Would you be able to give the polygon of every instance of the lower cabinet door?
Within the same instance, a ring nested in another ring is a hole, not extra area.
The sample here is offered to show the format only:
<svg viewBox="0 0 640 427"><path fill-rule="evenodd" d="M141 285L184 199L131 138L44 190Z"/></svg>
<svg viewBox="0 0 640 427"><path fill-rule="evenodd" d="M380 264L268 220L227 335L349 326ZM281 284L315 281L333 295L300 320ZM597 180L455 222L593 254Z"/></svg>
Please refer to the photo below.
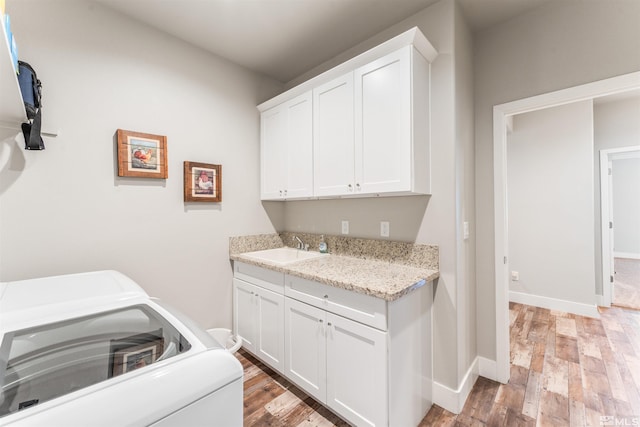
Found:
<svg viewBox="0 0 640 427"><path fill-rule="evenodd" d="M388 426L387 333L327 312L326 316L327 330L327 398L326 405L355 426Z"/></svg>
<svg viewBox="0 0 640 427"><path fill-rule="evenodd" d="M284 372L284 296L262 288L257 287L255 288L257 303L257 333L255 347L255 354L272 367L280 372Z"/></svg>
<svg viewBox="0 0 640 427"><path fill-rule="evenodd" d="M243 347L247 350L255 354L256 350L256 323L257 301L255 297L256 286L234 278L233 281L233 292L234 304L233 323L234 333L241 337L243 341Z"/></svg>
<svg viewBox="0 0 640 427"><path fill-rule="evenodd" d="M326 364L325 311L286 297L285 299L285 375L305 392L324 404L326 400Z"/></svg>

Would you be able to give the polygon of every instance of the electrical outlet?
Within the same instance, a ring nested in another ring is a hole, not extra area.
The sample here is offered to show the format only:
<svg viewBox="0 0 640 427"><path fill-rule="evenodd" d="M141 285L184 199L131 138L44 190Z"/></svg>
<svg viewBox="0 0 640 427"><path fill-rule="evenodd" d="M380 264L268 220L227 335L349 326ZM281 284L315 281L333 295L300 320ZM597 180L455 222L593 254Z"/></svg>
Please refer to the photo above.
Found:
<svg viewBox="0 0 640 427"><path fill-rule="evenodd" d="M380 224L380 236L383 237L389 237L390 229L390 225L388 221L381 221Z"/></svg>
<svg viewBox="0 0 640 427"><path fill-rule="evenodd" d="M519 272L517 271L512 271L511 274L511 280L514 281L519 281Z"/></svg>
<svg viewBox="0 0 640 427"><path fill-rule="evenodd" d="M341 228L342 232L342 234L349 234L349 221L347 220L342 220Z"/></svg>

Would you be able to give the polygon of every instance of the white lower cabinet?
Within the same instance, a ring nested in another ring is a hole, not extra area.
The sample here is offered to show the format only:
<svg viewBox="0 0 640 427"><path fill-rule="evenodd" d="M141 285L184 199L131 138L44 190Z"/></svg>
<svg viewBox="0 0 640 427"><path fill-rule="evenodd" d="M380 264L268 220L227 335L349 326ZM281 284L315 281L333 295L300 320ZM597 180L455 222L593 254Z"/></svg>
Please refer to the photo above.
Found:
<svg viewBox="0 0 640 427"><path fill-rule="evenodd" d="M234 332L243 338L243 347L279 372L303 390L354 426L394 426L405 427L418 425L432 405L432 367L431 322L432 290L431 284L427 284L394 301L387 301L243 263L234 262Z"/></svg>
<svg viewBox="0 0 640 427"><path fill-rule="evenodd" d="M356 425L379 426L386 425L388 420L387 407L388 386L387 381L387 333L327 312L327 349L326 353L327 379L327 393L326 402L329 407L348 421Z"/></svg>
<svg viewBox="0 0 640 427"><path fill-rule="evenodd" d="M283 344L284 332L284 296L263 288L238 279L234 279L234 332L243 339L243 347L280 372L284 370L284 348Z"/></svg>
<svg viewBox="0 0 640 427"><path fill-rule="evenodd" d="M387 377L386 373L387 359L386 333L290 298L285 298L285 375L310 395L326 405L348 421L356 425L385 425L387 420Z"/></svg>
<svg viewBox="0 0 640 427"><path fill-rule="evenodd" d="M285 375L311 396L324 403L326 399L326 332L325 323L326 311L313 307L290 298L285 298Z"/></svg>

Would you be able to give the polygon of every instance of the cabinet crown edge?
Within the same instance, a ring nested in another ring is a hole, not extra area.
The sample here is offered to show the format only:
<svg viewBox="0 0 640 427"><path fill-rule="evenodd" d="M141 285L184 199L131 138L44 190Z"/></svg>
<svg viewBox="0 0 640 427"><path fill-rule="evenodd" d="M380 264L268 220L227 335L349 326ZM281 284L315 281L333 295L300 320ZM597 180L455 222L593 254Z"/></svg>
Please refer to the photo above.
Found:
<svg viewBox="0 0 640 427"><path fill-rule="evenodd" d="M338 65L256 106L260 112L266 111L303 93L332 80L348 72L356 69L388 54L408 45L413 45L418 52L430 63L437 57L438 52L423 34L418 27L414 27L358 55L353 58Z"/></svg>

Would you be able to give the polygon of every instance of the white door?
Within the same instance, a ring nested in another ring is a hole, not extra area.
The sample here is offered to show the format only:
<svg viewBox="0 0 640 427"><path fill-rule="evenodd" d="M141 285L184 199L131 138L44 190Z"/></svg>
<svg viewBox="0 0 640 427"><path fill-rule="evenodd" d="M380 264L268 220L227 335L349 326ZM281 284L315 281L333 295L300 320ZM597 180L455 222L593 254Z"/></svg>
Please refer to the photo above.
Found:
<svg viewBox="0 0 640 427"><path fill-rule="evenodd" d="M243 342L243 347L247 350L255 354L256 348L256 300L255 296L256 290L255 286L238 279L233 278L234 307L233 316L234 330L235 334L242 338Z"/></svg>
<svg viewBox="0 0 640 427"><path fill-rule="evenodd" d="M314 176L314 196L327 196L346 195L355 191L354 173L354 102L353 71L313 90L314 137L313 146Z"/></svg>
<svg viewBox="0 0 640 427"><path fill-rule="evenodd" d="M282 106L277 106L261 114L261 199L266 200L281 199L287 185L286 181L287 153L287 114L286 109Z"/></svg>
<svg viewBox="0 0 640 427"><path fill-rule="evenodd" d="M285 375L308 394L314 397L322 403L326 402L326 349L325 326L325 312L319 309L289 298L285 298Z"/></svg>
<svg viewBox="0 0 640 427"><path fill-rule="evenodd" d="M256 287L257 310L256 317L257 322L256 345L255 353L259 358L272 367L280 372L284 372L284 296L262 288Z"/></svg>
<svg viewBox="0 0 640 427"><path fill-rule="evenodd" d="M313 156L312 95L312 91L308 92L285 103L287 118L287 150L285 154L287 158L286 174L287 180L284 198L309 197L313 195Z"/></svg>
<svg viewBox="0 0 640 427"><path fill-rule="evenodd" d="M402 191L410 190L411 176L411 46L407 46L356 70L354 75L355 87L355 152L356 192L368 193Z"/></svg>
<svg viewBox="0 0 640 427"><path fill-rule="evenodd" d="M387 354L386 334L378 330L327 312L327 405L352 424L360 426L383 426L388 424L388 409Z"/></svg>

